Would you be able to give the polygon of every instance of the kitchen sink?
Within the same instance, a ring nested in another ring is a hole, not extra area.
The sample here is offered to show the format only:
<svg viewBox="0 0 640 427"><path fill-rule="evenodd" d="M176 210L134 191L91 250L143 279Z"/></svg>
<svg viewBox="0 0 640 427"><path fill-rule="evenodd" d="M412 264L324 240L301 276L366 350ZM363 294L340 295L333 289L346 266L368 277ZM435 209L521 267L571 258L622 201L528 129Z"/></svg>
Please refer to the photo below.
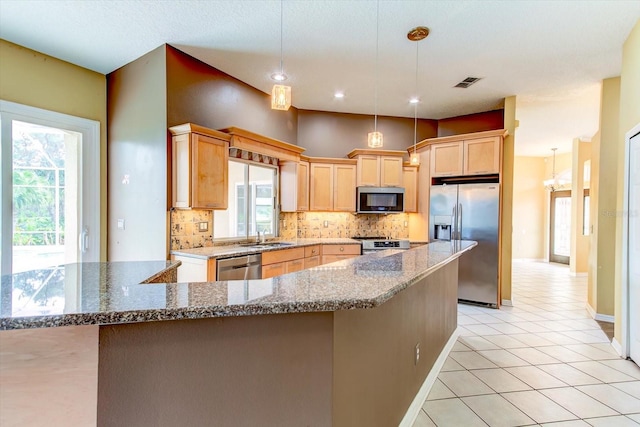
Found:
<svg viewBox="0 0 640 427"><path fill-rule="evenodd" d="M280 242L263 242L261 243L254 242L250 243L241 243L240 246L245 247L252 247L256 248L267 247L281 247L292 246L293 244L294 243Z"/></svg>

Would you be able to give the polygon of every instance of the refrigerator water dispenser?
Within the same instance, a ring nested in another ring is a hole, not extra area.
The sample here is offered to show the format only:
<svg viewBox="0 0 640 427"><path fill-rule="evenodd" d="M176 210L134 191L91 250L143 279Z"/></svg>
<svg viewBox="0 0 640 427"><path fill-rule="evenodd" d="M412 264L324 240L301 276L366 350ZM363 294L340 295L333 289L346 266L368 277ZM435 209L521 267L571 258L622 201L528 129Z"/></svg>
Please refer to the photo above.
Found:
<svg viewBox="0 0 640 427"><path fill-rule="evenodd" d="M436 240L451 240L452 228L452 218L449 216L440 216L436 215L434 218L434 236Z"/></svg>

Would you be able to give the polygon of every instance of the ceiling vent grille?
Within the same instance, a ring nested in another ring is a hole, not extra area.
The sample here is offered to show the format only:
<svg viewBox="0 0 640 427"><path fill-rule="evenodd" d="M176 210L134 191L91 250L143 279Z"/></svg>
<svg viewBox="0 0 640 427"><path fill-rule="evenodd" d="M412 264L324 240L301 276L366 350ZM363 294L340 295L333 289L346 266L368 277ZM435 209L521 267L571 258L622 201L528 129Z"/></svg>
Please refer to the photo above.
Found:
<svg viewBox="0 0 640 427"><path fill-rule="evenodd" d="M472 77L467 77L456 85L453 87L460 88L467 88L481 79L482 78Z"/></svg>

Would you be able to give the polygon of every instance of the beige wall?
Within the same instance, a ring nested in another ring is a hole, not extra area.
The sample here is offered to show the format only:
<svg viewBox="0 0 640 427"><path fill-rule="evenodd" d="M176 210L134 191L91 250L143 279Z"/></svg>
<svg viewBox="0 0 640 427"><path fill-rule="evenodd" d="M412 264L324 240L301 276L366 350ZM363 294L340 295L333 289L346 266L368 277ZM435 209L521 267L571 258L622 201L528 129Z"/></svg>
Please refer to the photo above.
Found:
<svg viewBox="0 0 640 427"><path fill-rule="evenodd" d="M614 315L614 288L616 257L615 241L616 181L617 157L619 128L620 78L603 79L602 89L599 131L592 143L592 157L591 198L593 206L590 217L593 228L591 242L592 247L590 260L589 279L591 286L589 304L596 313L610 316Z"/></svg>
<svg viewBox="0 0 640 427"><path fill-rule="evenodd" d="M624 150L625 143L624 134L640 122L640 21L639 19L623 46L623 52L622 71L620 79L620 109L619 132L617 143L618 151L617 167L612 170L617 172L616 189L617 196L616 211L620 215L616 215L616 237L615 250L616 254L615 275L615 336L619 343L621 338L622 306L621 296L622 286L622 268L621 261L623 248L622 243L622 221L624 217L622 210L623 202L623 177L624 165L626 161Z"/></svg>
<svg viewBox="0 0 640 427"><path fill-rule="evenodd" d="M501 182L502 198L500 255L501 299L511 301L512 248L513 226L514 167L514 149L516 126L516 97L513 96L505 98L504 117L504 128L508 130L508 135L504 138L502 166L503 165Z"/></svg>
<svg viewBox="0 0 640 427"><path fill-rule="evenodd" d="M101 159L100 184L101 223L100 228L101 242L100 257L103 261L106 257L106 211L107 207L106 180L106 118L107 114L106 91L106 76L0 39L0 99L39 108L93 120L100 121L100 155Z"/></svg>
<svg viewBox="0 0 640 427"><path fill-rule="evenodd" d="M571 213L572 217L571 226L571 239L570 272L576 274L583 274L588 272L588 260L590 244L590 235L584 235L584 189L589 187L585 186L584 177L584 169L585 163L591 159L591 143L582 141L579 139L574 139L573 143L572 180L572 188Z"/></svg>
<svg viewBox="0 0 640 427"><path fill-rule="evenodd" d="M547 234L545 227L547 217L545 207L547 194L542 183L544 179L546 165L545 158L539 157L533 157L515 156L514 161L513 224L513 259L545 259L545 238Z"/></svg>

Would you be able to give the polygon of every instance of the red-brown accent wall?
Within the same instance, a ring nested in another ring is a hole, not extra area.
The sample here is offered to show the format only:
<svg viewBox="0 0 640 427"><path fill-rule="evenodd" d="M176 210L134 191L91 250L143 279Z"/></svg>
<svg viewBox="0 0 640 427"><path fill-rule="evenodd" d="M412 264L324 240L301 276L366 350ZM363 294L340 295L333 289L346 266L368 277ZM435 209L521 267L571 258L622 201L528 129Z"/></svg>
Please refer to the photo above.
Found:
<svg viewBox="0 0 640 427"><path fill-rule="evenodd" d="M437 136L442 137L484 131L502 129L504 128L504 109L500 109L490 111L449 118L438 120L438 129Z"/></svg>

